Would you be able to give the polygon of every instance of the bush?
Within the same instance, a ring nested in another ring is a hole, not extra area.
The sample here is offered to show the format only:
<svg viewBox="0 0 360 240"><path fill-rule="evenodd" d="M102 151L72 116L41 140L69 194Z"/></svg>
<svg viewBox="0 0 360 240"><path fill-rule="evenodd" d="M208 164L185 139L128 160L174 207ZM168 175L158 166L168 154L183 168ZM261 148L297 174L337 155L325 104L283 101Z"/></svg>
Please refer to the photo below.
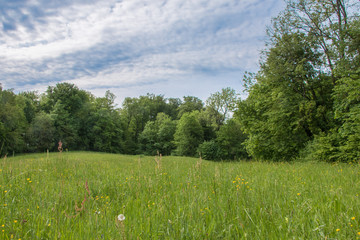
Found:
<svg viewBox="0 0 360 240"><path fill-rule="evenodd" d="M219 145L216 141L212 140L210 141L206 141L199 145L198 151L200 152L203 159L210 160L221 160L222 153L221 149Z"/></svg>

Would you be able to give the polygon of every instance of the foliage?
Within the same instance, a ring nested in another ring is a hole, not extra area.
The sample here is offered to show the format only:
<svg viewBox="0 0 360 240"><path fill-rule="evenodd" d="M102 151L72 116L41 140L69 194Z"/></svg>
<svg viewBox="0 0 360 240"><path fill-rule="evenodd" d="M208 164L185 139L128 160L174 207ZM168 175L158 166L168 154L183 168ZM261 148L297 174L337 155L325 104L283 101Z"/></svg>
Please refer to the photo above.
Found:
<svg viewBox="0 0 360 240"><path fill-rule="evenodd" d="M190 113L184 113L180 119L177 125L176 130L174 137L175 142L176 146L176 154L182 156L196 156L197 152L198 145L203 142L203 137L204 133L200 123L198 119L199 113L198 111L194 111Z"/></svg>
<svg viewBox="0 0 360 240"><path fill-rule="evenodd" d="M247 99L239 103L239 109L235 114L248 138L245 142L246 147L251 156L258 159L277 161L296 159L301 152L320 160L332 161L335 159L343 161L349 159L341 149L355 149L349 136L356 136L356 132L350 133L348 129L356 127L351 119L351 127L347 127L347 122L337 117L338 113L336 95L343 94L348 90L342 87L345 78L357 69L359 52L358 43L358 17L354 11L348 9L355 1L328 0L310 1L287 1L287 7L277 18L273 19L273 26L267 30L271 41L264 53L260 71L256 75L251 75L245 82L249 95ZM251 81L253 76L257 81ZM331 149L332 153L324 149ZM352 114L357 115L355 110Z"/></svg>
<svg viewBox="0 0 360 240"><path fill-rule="evenodd" d="M210 140L212 141L206 141L199 145L198 150L198 151L201 155L202 158L208 160L213 160L220 161L222 158L222 153L221 149L219 145L215 140Z"/></svg>
<svg viewBox="0 0 360 240"><path fill-rule="evenodd" d="M346 162L358 162L360 159L360 148L359 144L360 140L360 96L359 92L360 86L360 72L358 71L351 74L347 77L338 80L333 94L334 102L335 118L338 124L330 131L327 134L323 133L315 137L314 141L309 144L303 154L305 159L312 159L333 162L339 161Z"/></svg>
<svg viewBox="0 0 360 240"><path fill-rule="evenodd" d="M227 88L223 88L221 92L217 92L213 94L207 99L206 104L207 102L207 107L211 109L212 109L216 114L217 112L219 117L215 118L218 125L219 126L223 124L230 116L228 115L231 113L235 110L237 101L238 101L237 96L235 90L229 87Z"/></svg>
<svg viewBox="0 0 360 240"><path fill-rule="evenodd" d="M239 122L235 119L230 119L223 125L217 133L216 141L217 141L222 151L222 158L230 160L242 159L246 159L249 157L247 153L245 148L244 143L247 137L242 130Z"/></svg>
<svg viewBox="0 0 360 240"><path fill-rule="evenodd" d="M24 102L19 98L10 90L3 90L0 87L0 157L5 155L10 154L14 151L18 152L24 150L24 135L26 130L27 124L26 118L23 110L24 108Z"/></svg>
<svg viewBox="0 0 360 240"><path fill-rule="evenodd" d="M184 96L183 101L183 103L179 106L178 111L178 119L180 119L184 113L190 113L194 111L200 111L202 110L204 106L203 102L199 98L192 96Z"/></svg>
<svg viewBox="0 0 360 240"><path fill-rule="evenodd" d="M140 152L149 155L155 155L159 152L163 155L170 155L175 148L174 141L174 135L176 127L176 122L170 119L170 117L164 113L159 113L155 121L151 121L147 122L143 132L141 133L139 138L140 146Z"/></svg>
<svg viewBox="0 0 360 240"><path fill-rule="evenodd" d="M55 86L49 86L45 93L27 92L16 94L11 90L4 90L0 83L0 156L17 152L56 150L56 143L61 139L64 149L102 151L116 153L153 155L159 152L164 155L173 154L191 156L196 156L199 145L207 158L220 159L236 159L249 157L255 159L275 161L288 161L299 158L333 162L339 161L350 162L359 160L360 113L359 106L360 33L359 2L355 0L287 0L285 9L272 21L272 25L268 28L268 41L260 63L260 70L256 73L246 73L243 82L248 95L247 99L239 100L236 91L228 87L210 95L205 106L202 100L194 96L184 96L183 100L176 98L166 98L162 95L149 94L135 98L125 98L120 109L115 103L115 95L107 90L104 97L96 97L70 83L60 83ZM222 157L217 157L220 150Z"/></svg>
<svg viewBox="0 0 360 240"><path fill-rule="evenodd" d="M30 150L41 151L45 151L53 148L55 144L55 131L54 120L51 115L43 112L39 112L41 113L36 114L28 130L27 135Z"/></svg>

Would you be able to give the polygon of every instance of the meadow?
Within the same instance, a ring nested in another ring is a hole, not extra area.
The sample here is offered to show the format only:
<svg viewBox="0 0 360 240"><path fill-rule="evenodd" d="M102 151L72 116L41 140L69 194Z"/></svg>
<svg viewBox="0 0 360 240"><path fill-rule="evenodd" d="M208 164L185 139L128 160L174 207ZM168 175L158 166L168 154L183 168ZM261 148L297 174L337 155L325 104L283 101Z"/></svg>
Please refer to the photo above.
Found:
<svg viewBox="0 0 360 240"><path fill-rule="evenodd" d="M356 239L360 238L360 169L358 164L332 164L312 162L276 163L252 162L210 162L194 158L178 157L155 157L133 156L87 152L62 152L64 153L32 154L0 159L0 239ZM124 215L125 219L117 220L120 214Z"/></svg>

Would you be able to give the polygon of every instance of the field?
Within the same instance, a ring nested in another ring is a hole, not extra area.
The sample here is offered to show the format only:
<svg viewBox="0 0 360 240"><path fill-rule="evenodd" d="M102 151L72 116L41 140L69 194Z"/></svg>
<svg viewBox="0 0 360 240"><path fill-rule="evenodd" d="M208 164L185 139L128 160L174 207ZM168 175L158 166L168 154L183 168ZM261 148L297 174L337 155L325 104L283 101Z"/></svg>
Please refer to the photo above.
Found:
<svg viewBox="0 0 360 240"><path fill-rule="evenodd" d="M0 239L294 239L360 239L360 169L358 164L294 163L231 162L217 163L193 158L175 157L167 157L159 158L83 152L61 153L24 155L0 160ZM116 219L121 213L126 217L122 222Z"/></svg>

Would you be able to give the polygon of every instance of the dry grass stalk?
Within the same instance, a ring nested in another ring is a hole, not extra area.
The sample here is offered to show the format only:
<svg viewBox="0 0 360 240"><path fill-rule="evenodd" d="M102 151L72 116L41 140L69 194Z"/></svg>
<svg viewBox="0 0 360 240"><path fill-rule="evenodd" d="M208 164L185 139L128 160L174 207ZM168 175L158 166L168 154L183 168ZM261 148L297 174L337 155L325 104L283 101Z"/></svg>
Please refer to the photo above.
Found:
<svg viewBox="0 0 360 240"><path fill-rule="evenodd" d="M125 216L122 214L121 214L115 218L115 221L116 227L120 228L120 233L122 237L122 239L126 240L125 230L124 219L125 221Z"/></svg>
<svg viewBox="0 0 360 240"><path fill-rule="evenodd" d="M200 156L199 159L196 164L195 168L201 170L202 162L202 157L200 152L199 155Z"/></svg>
<svg viewBox="0 0 360 240"><path fill-rule="evenodd" d="M155 161L157 165L156 167L158 171L159 169L160 171L161 167L162 154L159 153L159 151L157 151L157 155L155 157Z"/></svg>
<svg viewBox="0 0 360 240"><path fill-rule="evenodd" d="M75 215L69 216L71 215L69 215L64 211L66 217L69 218L74 218L78 216L81 212L85 211L85 203L87 200L87 194L90 199L91 195L89 188L88 183L86 180L85 187L86 193L84 194L84 198L80 206L82 207L78 207L78 204L75 200Z"/></svg>

